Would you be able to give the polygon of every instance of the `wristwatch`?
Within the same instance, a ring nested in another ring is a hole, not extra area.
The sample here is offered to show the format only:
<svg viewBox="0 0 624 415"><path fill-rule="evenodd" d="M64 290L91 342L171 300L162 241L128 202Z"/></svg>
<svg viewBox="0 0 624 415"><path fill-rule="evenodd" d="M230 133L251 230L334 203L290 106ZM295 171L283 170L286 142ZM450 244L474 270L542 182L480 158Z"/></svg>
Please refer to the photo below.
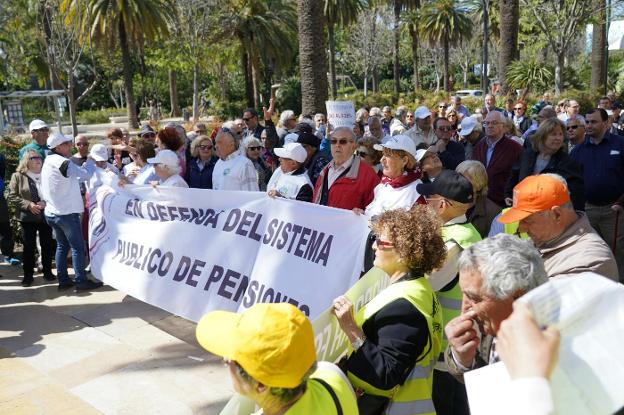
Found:
<svg viewBox="0 0 624 415"><path fill-rule="evenodd" d="M362 338L357 338L353 341L351 343L353 350L356 351L363 345L366 338L365 336L360 337Z"/></svg>

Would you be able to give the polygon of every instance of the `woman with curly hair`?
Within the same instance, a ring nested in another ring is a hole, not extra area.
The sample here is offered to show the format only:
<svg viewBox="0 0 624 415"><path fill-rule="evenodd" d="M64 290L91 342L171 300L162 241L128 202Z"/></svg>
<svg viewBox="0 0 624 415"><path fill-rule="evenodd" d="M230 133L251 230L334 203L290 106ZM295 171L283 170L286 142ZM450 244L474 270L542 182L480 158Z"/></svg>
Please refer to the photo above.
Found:
<svg viewBox="0 0 624 415"><path fill-rule="evenodd" d="M409 210L397 209L382 213L372 225L373 230L378 237L374 245L376 256L374 264L389 276L390 284L369 302L356 311L348 298L342 295L334 300L333 309L341 328L348 337L353 349L345 363L347 375L355 389L363 392L358 401L359 413L373 414L382 413L387 406L388 414L395 410L405 414L435 413L432 398L433 366L441 350L442 332L442 317L439 303L425 275L440 267L445 259L446 252L441 233L441 224L434 212L425 206L419 205Z"/></svg>

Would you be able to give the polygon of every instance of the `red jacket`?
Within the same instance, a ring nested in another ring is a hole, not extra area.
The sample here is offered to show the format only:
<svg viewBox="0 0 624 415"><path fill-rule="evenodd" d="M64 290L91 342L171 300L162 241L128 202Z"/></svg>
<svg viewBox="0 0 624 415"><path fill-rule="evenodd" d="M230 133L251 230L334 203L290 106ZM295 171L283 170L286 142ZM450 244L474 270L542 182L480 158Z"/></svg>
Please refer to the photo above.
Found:
<svg viewBox="0 0 624 415"><path fill-rule="evenodd" d="M522 146L518 143L504 135L495 146L488 166L487 161L487 141L485 137L476 144L471 159L479 161L486 167L488 178L488 193L487 197L496 203L500 206L506 206L504 202L504 193L505 187L511 173L512 167L519 162L522 151Z"/></svg>
<svg viewBox="0 0 624 415"><path fill-rule="evenodd" d="M360 157L354 155L354 159L346 175L339 178L333 183L329 190L327 206L351 210L355 208L365 209L368 204L370 204L374 197L374 189L380 180L372 167L362 161ZM316 182L314 190L313 202L318 204L321 200L323 183L325 177L328 173L330 162L321 172Z"/></svg>

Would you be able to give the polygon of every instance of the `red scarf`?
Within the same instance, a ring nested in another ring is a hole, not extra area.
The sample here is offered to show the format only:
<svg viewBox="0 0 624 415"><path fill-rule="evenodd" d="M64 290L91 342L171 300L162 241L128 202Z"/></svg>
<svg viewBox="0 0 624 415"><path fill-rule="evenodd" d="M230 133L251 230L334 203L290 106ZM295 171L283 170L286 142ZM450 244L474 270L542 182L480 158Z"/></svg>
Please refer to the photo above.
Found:
<svg viewBox="0 0 624 415"><path fill-rule="evenodd" d="M407 185L421 178L421 174L418 169L416 170L410 171L395 178L389 178L384 175L381 179L381 183L390 185L393 188L399 188Z"/></svg>

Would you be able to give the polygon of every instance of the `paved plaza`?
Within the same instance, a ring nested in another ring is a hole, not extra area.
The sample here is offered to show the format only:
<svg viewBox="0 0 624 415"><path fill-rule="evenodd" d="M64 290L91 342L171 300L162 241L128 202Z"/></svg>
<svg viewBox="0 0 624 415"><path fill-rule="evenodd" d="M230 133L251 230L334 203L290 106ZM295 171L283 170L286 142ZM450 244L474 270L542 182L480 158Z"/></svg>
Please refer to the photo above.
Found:
<svg viewBox="0 0 624 415"><path fill-rule="evenodd" d="M195 339L195 324L133 298L108 286L95 291L77 294L72 291L58 292L56 283L46 283L39 273L35 278L35 283L29 288L20 287L22 268L0 264L0 393L0 414L149 414L218 414L233 392L227 370L218 358L202 350Z"/></svg>

